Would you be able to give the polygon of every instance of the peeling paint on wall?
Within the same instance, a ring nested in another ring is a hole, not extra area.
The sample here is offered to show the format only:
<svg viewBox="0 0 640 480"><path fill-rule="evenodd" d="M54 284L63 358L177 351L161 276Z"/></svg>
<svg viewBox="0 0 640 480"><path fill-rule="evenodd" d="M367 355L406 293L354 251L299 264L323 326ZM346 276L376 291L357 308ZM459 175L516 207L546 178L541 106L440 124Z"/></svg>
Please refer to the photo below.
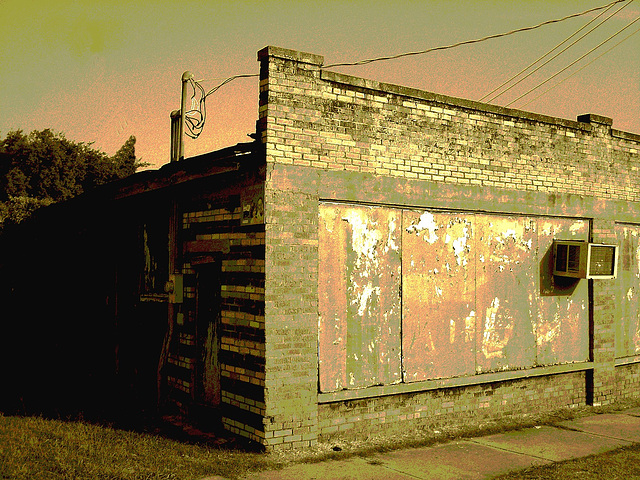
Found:
<svg viewBox="0 0 640 480"><path fill-rule="evenodd" d="M399 382L401 378L400 349L400 265L399 210L334 204L321 204L320 210L319 253L319 285L320 305L319 309L320 379L321 392Z"/></svg>
<svg viewBox="0 0 640 480"><path fill-rule="evenodd" d="M203 394L203 398L208 404L215 405L219 403L220 391L220 378L218 354L219 347L218 342L218 338L216 330L216 324L212 322L208 325L206 341L204 348L205 356L203 364L204 369L202 373Z"/></svg>
<svg viewBox="0 0 640 480"><path fill-rule="evenodd" d="M436 224L435 219L433 214L429 212L424 212L420 217L418 222L413 224L409 225L406 229L408 233L413 233L418 234L422 232L426 232L425 234L421 235L422 239L430 244L434 243L439 239L435 232L439 229L439 226Z"/></svg>
<svg viewBox="0 0 640 480"><path fill-rule="evenodd" d="M575 279L565 279L551 275L553 267L552 248L554 239L569 240L589 240L589 224L583 220L556 218L548 218L540 221L542 225L538 234L538 243L540 263L540 286L538 290L536 327L537 347L537 365L548 365L589 360L589 341L588 282Z"/></svg>
<svg viewBox="0 0 640 480"><path fill-rule="evenodd" d="M475 361L475 324L470 328L469 317L475 319L473 290L474 286L473 269L475 262L471 248L473 241L473 228L469 217L451 213L403 211L402 261L403 293L402 297L403 315L403 365L406 381L413 381L464 375L473 372Z"/></svg>
<svg viewBox="0 0 640 480"><path fill-rule="evenodd" d="M588 315L587 282L571 285L556 285L551 274L550 253L554 238L588 239L588 223L580 220L452 212L402 210L389 208L357 207L325 204L321 209L320 262L321 279L320 334L320 367L321 389L357 388L378 383L409 382L588 360ZM380 375L368 366L377 359L402 370L402 379L395 373ZM401 337L402 357L397 342Z"/></svg>
<svg viewBox="0 0 640 480"><path fill-rule="evenodd" d="M502 318L496 319L500 310L500 301L498 297L495 297L490 306L486 310L485 321L483 327L482 352L487 359L503 357L502 350L509 340L514 326L510 323L503 324Z"/></svg>
<svg viewBox="0 0 640 480"><path fill-rule="evenodd" d="M480 372L529 367L535 365L535 349L536 341L533 333L532 302L529 294L535 290L535 274L537 265L536 248L536 231L535 222L527 217L517 217L476 214L475 218L478 255L482 255L486 260L476 269L476 306L478 311L486 313L478 319L478 349L476 371Z"/></svg>
<svg viewBox="0 0 640 480"><path fill-rule="evenodd" d="M620 247L618 275L616 281L619 301L617 303L617 316L619 320L616 326L616 357L621 358L640 354L640 308L637 301L634 301L640 288L640 225L621 225L616 225L617 240Z"/></svg>

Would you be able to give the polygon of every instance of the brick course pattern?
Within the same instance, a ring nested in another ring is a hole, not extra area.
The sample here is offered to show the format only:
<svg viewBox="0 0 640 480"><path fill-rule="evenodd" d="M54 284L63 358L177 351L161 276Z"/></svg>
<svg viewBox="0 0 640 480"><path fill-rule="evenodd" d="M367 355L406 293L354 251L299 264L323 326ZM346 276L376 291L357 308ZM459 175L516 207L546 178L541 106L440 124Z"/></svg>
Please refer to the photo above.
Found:
<svg viewBox="0 0 640 480"><path fill-rule="evenodd" d="M633 394L636 366L615 366L615 297L619 294L613 281L589 281L592 337L588 369L474 385L456 386L420 392L388 393L375 397L318 401L317 329L318 301L318 202L331 200L411 207L436 207L520 214L553 215L590 219L591 241L615 243L615 221L636 222L640 199L639 156L640 136L613 129L610 118L589 114L572 121L464 100L322 70L323 57L269 46L258 53L261 69L258 133L265 150L267 169L265 188L265 405L265 446L282 449L311 445L318 439L352 438L375 433L406 431L473 417L487 417L589 403L605 404ZM624 378L624 387L618 388L615 383Z"/></svg>
<svg viewBox="0 0 640 480"><path fill-rule="evenodd" d="M261 119L263 140L267 147L267 161L311 167L372 173L378 175L471 185L574 194L633 201L639 201L637 162L640 136L611 129L612 119L595 115L580 116L581 121L568 121L454 98L320 70L323 58L275 49L263 51L261 59L269 54L268 78L261 81Z"/></svg>
<svg viewBox="0 0 640 480"><path fill-rule="evenodd" d="M625 399L634 399L640 396L640 363L632 363L630 364L620 365L615 368L616 377L615 381L618 394L618 398Z"/></svg>
<svg viewBox="0 0 640 480"><path fill-rule="evenodd" d="M293 448L311 446L317 442L317 298L314 290L306 288L317 276L317 217L311 218L306 212L317 210L317 200L297 191L277 192L271 189L267 179L265 206L266 239L265 266L266 280L265 303L266 367L265 393L267 400L265 424L265 442L268 447L279 448Z"/></svg>
<svg viewBox="0 0 640 480"><path fill-rule="evenodd" d="M532 413L532 405L536 411L548 411L568 406L573 407L585 404L584 371L569 374L553 375L524 380L516 380L463 387L449 388L417 393L323 404L319 405L319 436L321 441L330 441L335 438L354 437L363 439L370 435L407 433L408 429L423 430L444 430L453 426L461 426L470 421L475 422L505 416Z"/></svg>
<svg viewBox="0 0 640 480"><path fill-rule="evenodd" d="M196 384L202 374L196 370L197 358L204 353L196 351L197 293L197 271L203 265L215 263L219 266L219 305L218 355L222 422L225 428L234 433L261 443L265 440L261 420L265 413L264 387L265 383L264 277L265 267L264 255L265 235L263 224L244 224L242 197L238 194L218 195L211 198L196 198L184 203L180 239L183 246L182 271L184 278L184 302L181 306L182 322L178 322L176 339L168 362L174 366L175 377L169 378L169 385L175 387L173 398L177 404L187 406L197 397Z"/></svg>

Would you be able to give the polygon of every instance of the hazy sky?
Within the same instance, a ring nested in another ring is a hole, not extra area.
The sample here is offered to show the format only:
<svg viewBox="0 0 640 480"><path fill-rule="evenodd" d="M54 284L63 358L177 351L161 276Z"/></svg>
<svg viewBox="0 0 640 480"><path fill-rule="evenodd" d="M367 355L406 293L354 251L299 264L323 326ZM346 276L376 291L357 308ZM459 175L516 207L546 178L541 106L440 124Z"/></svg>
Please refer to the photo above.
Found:
<svg viewBox="0 0 640 480"><path fill-rule="evenodd" d="M324 55L326 64L359 60L446 45L524 27L609 3L613 0L535 0L307 1L118 1L0 0L0 138L13 129L31 130L51 128L76 141L88 142L111 155L133 134L137 137L137 155L157 167L169 161L169 113L180 106L180 75L188 69L208 90L230 75L259 72L255 53L267 44ZM565 39L594 17L598 12L534 30L459 48L356 67L335 67L336 71L453 96L477 100ZM613 128L640 134L640 32L554 89L523 108L524 104L640 27L640 20L581 62L511 107L575 120L577 115L590 112L614 118ZM258 79L254 78L232 81L207 99L207 122L199 140L186 139L186 157L246 141L255 128L258 108ZM490 103L504 105L544 80L640 16L640 0L636 0L580 42L505 95ZM614 6L600 20L616 10L621 4Z"/></svg>

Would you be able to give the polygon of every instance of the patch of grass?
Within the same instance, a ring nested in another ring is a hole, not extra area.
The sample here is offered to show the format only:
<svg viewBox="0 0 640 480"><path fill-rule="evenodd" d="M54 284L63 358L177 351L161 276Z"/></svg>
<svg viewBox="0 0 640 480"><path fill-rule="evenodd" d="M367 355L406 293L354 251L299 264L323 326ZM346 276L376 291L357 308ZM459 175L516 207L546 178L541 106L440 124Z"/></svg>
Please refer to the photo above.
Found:
<svg viewBox="0 0 640 480"><path fill-rule="evenodd" d="M640 400L636 399L603 407L578 407L537 414L506 415L498 419L466 418L458 424L434 424L419 432L392 435L370 436L357 441L335 440L302 450L274 452L270 454L246 452L231 442L218 447L202 439L177 435L178 440L166 438L167 431L151 428L151 433L136 432L80 421L53 420L35 416L4 416L0 412L0 478L25 479L63 479L162 480L199 479L216 475L233 479L261 470L275 470L294 463L309 463L360 456L366 458L376 454L401 449L427 446L458 439L485 435L541 425L552 425L561 421L599 413L608 413L640 405ZM520 478L530 479L541 478L635 478L628 472L634 472L640 479L640 471L629 470L629 465L640 465L640 445L599 455L595 459L604 458L609 471L585 462L593 461L586 458L563 463L574 464L554 477L554 465L526 471L503 477L509 480ZM582 473L593 470L608 472L608 476L587 476Z"/></svg>
<svg viewBox="0 0 640 480"><path fill-rule="evenodd" d="M556 463L548 465L528 468L524 470L496 477L495 480L549 480L613 480L617 479L624 480L640 478L640 445L636 444L604 453Z"/></svg>
<svg viewBox="0 0 640 480"><path fill-rule="evenodd" d="M277 468L275 464L267 461L264 455L226 450L174 441L157 435L132 432L80 422L44 419L39 417L0 416L0 478L25 479L73 479L163 480L196 479L216 474L228 478L236 478L250 471L266 468Z"/></svg>

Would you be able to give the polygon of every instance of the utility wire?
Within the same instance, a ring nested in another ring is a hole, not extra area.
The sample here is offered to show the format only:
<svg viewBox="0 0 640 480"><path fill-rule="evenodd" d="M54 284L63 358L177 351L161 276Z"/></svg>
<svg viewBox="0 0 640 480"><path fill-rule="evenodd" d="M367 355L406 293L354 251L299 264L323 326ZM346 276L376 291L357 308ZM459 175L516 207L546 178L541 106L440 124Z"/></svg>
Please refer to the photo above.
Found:
<svg viewBox="0 0 640 480"><path fill-rule="evenodd" d="M191 109L185 112L185 125L187 128L185 132L190 138L195 139L199 136L203 129L206 118L206 111L205 100L206 96L203 88L199 82L190 77L189 81L194 91L191 97ZM199 101L197 100L198 92L200 93L200 97Z"/></svg>
<svg viewBox="0 0 640 480"><path fill-rule="evenodd" d="M191 78L189 81L193 89L193 93L191 97L191 109L185 112L185 125L187 128L185 132L190 138L194 139L198 138L202 131L206 120L206 98L217 91L221 87L234 80L240 78L256 77L260 74L242 74L229 77L221 83L206 93L200 82ZM201 98L198 99L198 92Z"/></svg>
<svg viewBox="0 0 640 480"><path fill-rule="evenodd" d="M532 67L549 55L558 48L591 24L613 7L612 3L609 7L560 43L529 65L484 96L478 101L483 101L491 95ZM619 9L583 35L538 67L500 93L487 100L487 102L491 102L505 93L559 56L604 23L621 10L630 4L632 2L628 2Z"/></svg>
<svg viewBox="0 0 640 480"><path fill-rule="evenodd" d="M230 82L236 79L241 78L257 77L260 75L258 74L238 74L240 75L236 75L229 77L221 83L206 93L205 97L206 97L214 93L220 88Z"/></svg>
<svg viewBox="0 0 640 480"><path fill-rule="evenodd" d="M508 107L530 93L551 80L584 58L616 36L621 33L635 23L640 20L640 16L634 20L599 44L565 67L557 72L553 75L547 79L535 86L504 106Z"/></svg>
<svg viewBox="0 0 640 480"><path fill-rule="evenodd" d="M573 14L557 19L549 20L536 25L521 28L498 34L491 35L476 39L459 42L450 45L435 47L424 50L398 54L390 56L381 57L353 62L337 63L324 66L324 68L329 68L341 66L357 66L372 63L377 61L390 60L410 56L420 55L436 51L449 49L464 45L482 42L487 40L506 36L525 31L536 29L549 24L556 23L572 18L585 15L589 13L607 8L618 3L621 3L628 0L617 0L606 5L590 9L579 13Z"/></svg>
<svg viewBox="0 0 640 480"><path fill-rule="evenodd" d="M424 54L434 51L449 49L464 45L482 42L494 38L498 38L525 31L536 29L549 24L556 23L572 18L585 15L595 11L606 9L604 13L614 5L628 0L617 0L609 4L602 6L593 8L579 13L573 14L557 19L549 20L533 26L521 28L498 34L487 36L477 39L460 42L450 45L435 47L420 51L404 53L391 56L374 58L350 63L336 63L322 66L325 68L330 68L340 66L353 66L362 65L374 62ZM260 74L241 74L229 77L205 94L205 98L215 92L220 88L235 79L242 78L256 77Z"/></svg>
<svg viewBox="0 0 640 480"><path fill-rule="evenodd" d="M640 32L640 27L633 32L596 57L581 67L577 70L566 77L546 90L536 97L521 106L520 108L523 108L533 102L540 98L547 93L578 73L591 64L612 50L632 36Z"/></svg>
<svg viewBox="0 0 640 480"><path fill-rule="evenodd" d="M327 68L342 66L355 66L367 64L378 61L395 59L404 57L424 54L435 51L449 49L464 45L482 42L487 40L506 36L525 31L533 30L549 24L557 23L569 19L585 15L592 12L609 8L614 5L628 0L615 0L615 1L602 6L589 9L579 13L573 14L557 19L550 20L531 26L513 30L506 32L487 36L477 39L459 42L454 44L443 46L435 47L420 51L404 53L385 57L381 57L349 63L335 63L322 67ZM191 110L185 112L185 123L187 127L187 135L194 139L198 137L202 131L206 118L206 113L205 102L207 97L215 92L225 85L234 80L241 78L259 77L259 74L240 74L229 77L206 93L199 81L191 79L189 81L194 91L193 95L191 96L192 106ZM200 94L200 101L196 100L198 91Z"/></svg>

